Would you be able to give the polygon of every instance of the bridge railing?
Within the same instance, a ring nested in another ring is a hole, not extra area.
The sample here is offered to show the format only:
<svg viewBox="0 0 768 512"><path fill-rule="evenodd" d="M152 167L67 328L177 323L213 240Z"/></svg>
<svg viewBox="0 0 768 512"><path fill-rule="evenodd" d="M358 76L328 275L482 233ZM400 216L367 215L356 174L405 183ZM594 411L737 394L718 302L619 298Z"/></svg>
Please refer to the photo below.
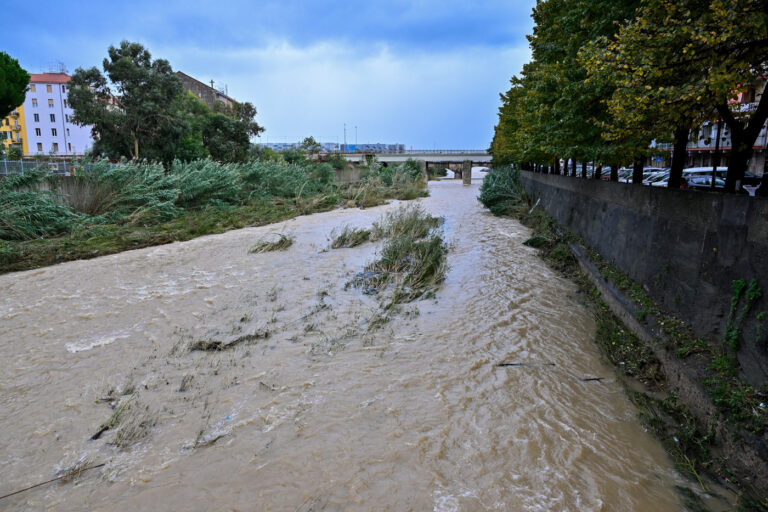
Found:
<svg viewBox="0 0 768 512"><path fill-rule="evenodd" d="M335 151L344 154L402 154L406 155L433 154L478 154L487 155L488 151L484 149L427 149L423 150L415 149L409 150L357 150Z"/></svg>

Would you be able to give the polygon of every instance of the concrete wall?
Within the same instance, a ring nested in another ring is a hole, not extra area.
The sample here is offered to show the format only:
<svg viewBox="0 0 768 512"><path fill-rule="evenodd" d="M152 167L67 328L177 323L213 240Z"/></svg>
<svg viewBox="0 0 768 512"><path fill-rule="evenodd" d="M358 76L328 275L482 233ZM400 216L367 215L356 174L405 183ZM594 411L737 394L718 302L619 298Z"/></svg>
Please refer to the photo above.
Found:
<svg viewBox="0 0 768 512"><path fill-rule="evenodd" d="M696 335L717 343L722 339L729 310L733 280L755 278L768 295L768 199L697 191L674 190L627 184L521 172L523 186L530 195L540 198L548 214L583 239L586 243L644 287L657 302L692 326ZM768 298L763 297L756 304L744 327L739 358L747 380L755 386L763 386L768 375L768 334L758 341L756 330L756 313L768 310ZM768 330L768 320L763 329Z"/></svg>

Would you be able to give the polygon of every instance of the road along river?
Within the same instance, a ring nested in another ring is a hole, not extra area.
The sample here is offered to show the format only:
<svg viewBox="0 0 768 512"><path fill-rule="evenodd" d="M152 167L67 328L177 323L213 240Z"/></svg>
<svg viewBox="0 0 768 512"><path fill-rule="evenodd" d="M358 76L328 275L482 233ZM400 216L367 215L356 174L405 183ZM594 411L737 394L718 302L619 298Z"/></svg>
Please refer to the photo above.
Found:
<svg viewBox="0 0 768 512"><path fill-rule="evenodd" d="M344 226L367 227L398 204L364 210L344 209L285 222L0 277L0 496L52 478L74 467L106 463L65 483L56 482L1 500L0 508L12 510L329 510L541 511L572 510L673 511L682 508L673 486L685 484L660 446L637 422L635 410L594 347L595 322L571 282L551 271L523 242L530 232L515 221L491 217L476 200L478 186L448 181L430 184L431 196L419 201L429 213L446 218L443 229L451 248L447 278L434 299L407 304L393 320L372 329L380 315L377 299L345 285L377 252L372 242L352 249L328 250L331 230ZM274 231L290 234L297 240L287 251L256 254L247 251L261 236ZM221 351L189 350L200 341L234 345ZM522 366L496 367L500 362L526 363ZM586 377L605 377L601 382L581 380Z"/></svg>

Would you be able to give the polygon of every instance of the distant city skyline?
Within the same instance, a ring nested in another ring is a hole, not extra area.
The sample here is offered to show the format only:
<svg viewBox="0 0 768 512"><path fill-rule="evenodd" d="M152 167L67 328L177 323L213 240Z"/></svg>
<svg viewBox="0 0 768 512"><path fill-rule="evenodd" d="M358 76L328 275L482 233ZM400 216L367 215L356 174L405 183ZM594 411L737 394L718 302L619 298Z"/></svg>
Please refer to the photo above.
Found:
<svg viewBox="0 0 768 512"><path fill-rule="evenodd" d="M509 80L531 56L525 36L532 28L530 14L536 0L473 3L448 1L339 3L286 1L266 1L255 5L245 0L212 3L169 0L161 4L140 0L126 4L108 4L85 1L74 4L47 1L34 4L10 3L3 12L15 21L4 29L4 49L31 73L51 71L63 63L71 74L77 67L100 67L109 45L117 45L123 39L144 44L155 58L167 58L174 69L226 90L233 99L252 102L258 110L257 121L267 129L256 142L294 142L310 135L325 142L343 143L343 127L346 122L348 144L354 143L354 129L357 125L357 143L400 143L410 148L488 148L497 118L499 94L509 89Z"/></svg>

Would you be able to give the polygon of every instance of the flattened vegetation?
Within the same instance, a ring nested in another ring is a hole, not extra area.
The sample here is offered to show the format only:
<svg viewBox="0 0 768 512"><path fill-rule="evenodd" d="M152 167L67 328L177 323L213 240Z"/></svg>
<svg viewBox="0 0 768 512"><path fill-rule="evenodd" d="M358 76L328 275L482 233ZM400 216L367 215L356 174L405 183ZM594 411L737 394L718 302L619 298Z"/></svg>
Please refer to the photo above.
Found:
<svg viewBox="0 0 768 512"><path fill-rule="evenodd" d="M249 253L259 253L285 250L292 246L295 240L294 237L279 233L281 234L268 235L259 239L255 245L249 249Z"/></svg>
<svg viewBox="0 0 768 512"><path fill-rule="evenodd" d="M331 249L350 248L358 246L368 241L371 237L371 231L366 229L358 228L353 228L347 225L343 227L340 231L333 230L331 234L332 240Z"/></svg>
<svg viewBox="0 0 768 512"><path fill-rule="evenodd" d="M374 238L384 238L385 242L381 250L379 259L367 265L364 272L357 275L351 283L369 294L379 293L391 285L395 287L388 307L401 303L433 295L438 286L444 281L447 269L446 258L448 247L439 228L440 219L429 215L419 206L405 206L385 215L380 222L375 223L372 232Z"/></svg>

